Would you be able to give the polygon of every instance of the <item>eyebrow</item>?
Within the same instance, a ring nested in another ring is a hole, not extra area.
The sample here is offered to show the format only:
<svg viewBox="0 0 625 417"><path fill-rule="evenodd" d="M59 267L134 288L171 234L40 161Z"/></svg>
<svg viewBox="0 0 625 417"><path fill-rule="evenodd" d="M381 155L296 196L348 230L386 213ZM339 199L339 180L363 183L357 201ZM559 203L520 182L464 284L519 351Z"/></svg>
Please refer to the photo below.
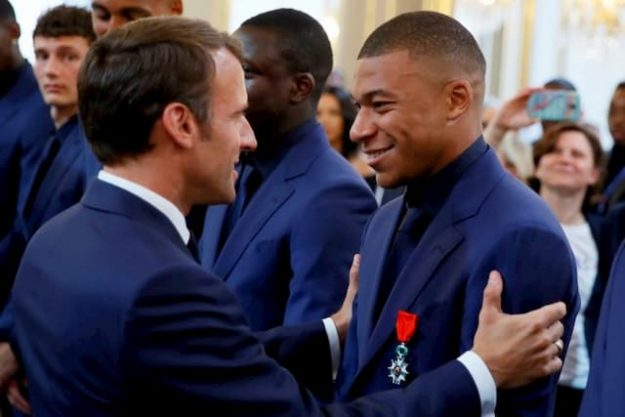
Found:
<svg viewBox="0 0 625 417"><path fill-rule="evenodd" d="M370 100L374 97L376 96L380 96L388 98L395 98L395 95L383 89L377 89L366 92L362 96L362 100L360 100L361 101L366 101ZM354 102L358 102L359 100L358 101L352 94L350 96Z"/></svg>
<svg viewBox="0 0 625 417"><path fill-rule="evenodd" d="M73 46L69 45L60 45L57 50L58 52L69 53L77 53L79 52L78 49Z"/></svg>

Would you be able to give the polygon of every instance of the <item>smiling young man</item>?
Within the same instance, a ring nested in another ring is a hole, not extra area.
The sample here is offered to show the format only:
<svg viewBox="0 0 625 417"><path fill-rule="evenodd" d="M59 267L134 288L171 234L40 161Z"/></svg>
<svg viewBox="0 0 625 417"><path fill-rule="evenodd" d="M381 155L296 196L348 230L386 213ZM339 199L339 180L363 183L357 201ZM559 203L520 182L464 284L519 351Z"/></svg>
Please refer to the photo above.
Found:
<svg viewBox="0 0 625 417"><path fill-rule="evenodd" d="M343 399L404 385L467 349L474 335L486 276L491 268L501 271L506 281L504 308L512 312L523 312L557 299L565 301L570 309L565 324L568 344L579 301L575 276L575 264L564 236L556 220L539 198L504 172L495 155L481 137L481 111L485 85L485 60L473 36L459 23L450 17L433 12L415 12L401 15L380 26L367 39L359 54L353 92L359 111L351 131L352 139L361 144L371 166L376 170L378 183L384 187L407 186L406 195L380 208L370 220L363 236L360 290L343 358L343 370L339 377L339 391ZM533 416L550 414L553 407L557 377L550 377L520 389L498 392L497 413L504 415ZM395 330L401 323L400 310L414 318L413 332L408 337ZM467 404L462 415L479 415L480 411ZM481 413L489 416L493 411L482 408Z"/></svg>

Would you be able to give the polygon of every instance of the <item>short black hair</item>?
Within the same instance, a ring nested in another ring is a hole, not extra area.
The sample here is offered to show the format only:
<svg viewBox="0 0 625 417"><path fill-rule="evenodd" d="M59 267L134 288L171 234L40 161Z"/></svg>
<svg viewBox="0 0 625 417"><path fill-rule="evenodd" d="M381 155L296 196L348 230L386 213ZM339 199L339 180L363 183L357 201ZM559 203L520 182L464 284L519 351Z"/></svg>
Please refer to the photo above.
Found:
<svg viewBox="0 0 625 417"><path fill-rule="evenodd" d="M616 90L625 89L625 81L622 81L618 83L615 89L616 92Z"/></svg>
<svg viewBox="0 0 625 417"><path fill-rule="evenodd" d="M14 9L10 2L7 0L0 0L0 20L9 21L15 21L16 17Z"/></svg>
<svg viewBox="0 0 625 417"><path fill-rule="evenodd" d="M358 59L378 56L401 50L408 50L414 57L427 56L443 60L452 68L460 68L471 73L477 71L484 75L486 67L485 59L475 39L467 29L455 19L440 13L429 11L418 11L399 15L381 25L367 38L358 55Z"/></svg>
<svg viewBox="0 0 625 417"><path fill-rule="evenodd" d="M98 39L91 47L82 66L78 79L79 113L87 138L98 160L105 165L116 165L128 157L132 158L150 151L154 145L150 143L152 129L168 104L176 102L186 105L199 123L210 122L211 96L217 69L211 53L223 48L229 51L238 59L242 59L241 45L238 41L227 34L218 32L205 21L171 16L143 18L127 24Z"/></svg>
<svg viewBox="0 0 625 417"><path fill-rule="evenodd" d="M301 72L307 72L312 74L315 80L315 88L312 95L314 100L318 100L333 66L333 57L331 45L327 34L319 22L309 15L303 12L294 9L282 8L259 14L243 22L240 27L250 26L268 30L275 34L279 37L280 55L287 65L292 73Z"/></svg>
<svg viewBox="0 0 625 417"><path fill-rule="evenodd" d="M86 9L79 7L61 5L50 9L40 16L33 32L33 38L37 36L55 38L66 36L77 36L85 38L90 45L96 38L91 19L91 13Z"/></svg>

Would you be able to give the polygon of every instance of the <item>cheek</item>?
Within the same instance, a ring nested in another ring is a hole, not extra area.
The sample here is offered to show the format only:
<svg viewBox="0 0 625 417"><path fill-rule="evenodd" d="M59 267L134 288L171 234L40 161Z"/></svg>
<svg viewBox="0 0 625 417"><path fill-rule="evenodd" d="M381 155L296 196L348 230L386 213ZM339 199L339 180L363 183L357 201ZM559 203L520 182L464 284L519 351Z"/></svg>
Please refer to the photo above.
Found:
<svg viewBox="0 0 625 417"><path fill-rule="evenodd" d="M344 129L344 122L342 117L340 116L333 116L333 120L332 118L334 128L336 129L337 133L342 133Z"/></svg>
<svg viewBox="0 0 625 417"><path fill-rule="evenodd" d="M34 66L33 69L35 76L36 77L38 81L42 80L44 72L44 67L43 63L36 61Z"/></svg>
<svg viewBox="0 0 625 417"><path fill-rule="evenodd" d="M77 84L78 76L82 61L78 61L72 65L68 74L71 79L72 83L70 84L75 88L77 88Z"/></svg>
<svg viewBox="0 0 625 417"><path fill-rule="evenodd" d="M94 30L98 38L103 36L107 33L108 29L108 23L100 20L98 19L93 19L92 22Z"/></svg>

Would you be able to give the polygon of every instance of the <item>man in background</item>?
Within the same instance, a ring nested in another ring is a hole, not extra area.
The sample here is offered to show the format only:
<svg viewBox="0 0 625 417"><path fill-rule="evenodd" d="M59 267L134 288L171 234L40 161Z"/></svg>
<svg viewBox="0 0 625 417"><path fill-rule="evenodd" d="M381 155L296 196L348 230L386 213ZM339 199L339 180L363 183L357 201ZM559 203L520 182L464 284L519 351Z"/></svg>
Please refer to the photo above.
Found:
<svg viewBox="0 0 625 417"><path fill-rule="evenodd" d="M293 9L279 9L260 14L245 21L233 35L242 41L244 52L244 66L249 104L246 114L258 141L258 149L253 153L242 157L236 199L232 205L208 208L201 241L201 264L222 278L237 295L247 313L252 329L263 330L285 324L297 324L323 318L340 307L347 285L347 276L352 257L357 252L364 223L376 207L373 196L363 180L343 158L332 150L322 128L316 120L317 104L327 77L332 68L332 53L329 40L321 25L309 15Z"/></svg>
<svg viewBox="0 0 625 417"><path fill-rule="evenodd" d="M77 77L79 68L91 44L96 38L91 26L90 14L87 10L69 6L58 6L46 12L39 18L33 34L33 40L35 51L35 73L40 90L45 102L50 107L50 116L54 124L54 130L41 140L43 149L34 169L34 175L25 185L24 198L18 201L18 209L14 220L11 241L8 249L12 255L13 266L7 269L15 273L27 242L38 229L49 219L79 201L86 188L87 180L84 169L87 158L92 158L90 151L85 147L85 139L78 121L77 106Z"/></svg>

